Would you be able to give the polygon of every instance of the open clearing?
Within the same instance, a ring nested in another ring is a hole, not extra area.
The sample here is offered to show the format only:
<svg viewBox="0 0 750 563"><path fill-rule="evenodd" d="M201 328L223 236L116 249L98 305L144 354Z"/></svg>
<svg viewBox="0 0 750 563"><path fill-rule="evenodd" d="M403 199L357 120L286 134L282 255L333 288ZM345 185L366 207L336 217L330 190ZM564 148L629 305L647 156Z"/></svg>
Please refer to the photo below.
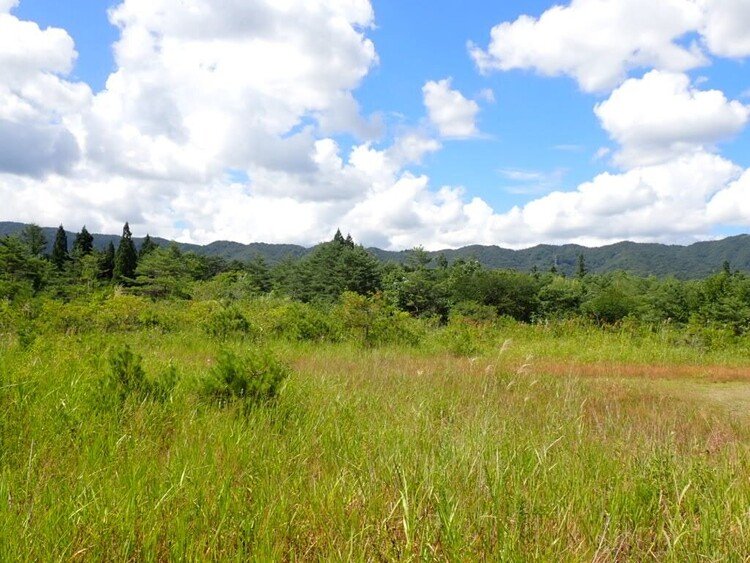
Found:
<svg viewBox="0 0 750 563"><path fill-rule="evenodd" d="M686 349L667 352L692 361L634 362L640 350L619 334L588 332L548 338L531 327L510 328L516 333L494 335L484 352L459 356L433 346L368 348L354 343L289 342L277 339L262 344L292 368L292 374L274 402L253 408L207 402L199 389L224 349L240 355L260 345L240 338L218 342L189 327L169 333L145 330L90 334L50 334L24 345L9 339L0 348L2 469L0 477L0 554L4 560L166 560L170 559L343 560L557 560L561 561L738 560L750 552L750 434L747 423L750 392L743 351L698 356ZM127 344L137 351L149 379L174 372L176 385L166 401L128 394L117 404L103 402L101 380L112 369L110 352ZM586 362L584 354L614 358L608 362ZM664 355L655 345L648 358Z"/></svg>

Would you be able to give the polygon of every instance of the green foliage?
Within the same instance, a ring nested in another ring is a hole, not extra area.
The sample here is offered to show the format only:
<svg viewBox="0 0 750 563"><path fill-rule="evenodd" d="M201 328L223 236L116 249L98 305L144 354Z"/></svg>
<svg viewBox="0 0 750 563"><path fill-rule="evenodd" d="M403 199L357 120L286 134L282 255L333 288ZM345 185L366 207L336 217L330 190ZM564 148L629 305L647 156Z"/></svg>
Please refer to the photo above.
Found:
<svg viewBox="0 0 750 563"><path fill-rule="evenodd" d="M31 252L28 246L15 237L2 237L0 241L0 299L16 299L30 296L43 288L49 277L49 263Z"/></svg>
<svg viewBox="0 0 750 563"><path fill-rule="evenodd" d="M450 321L440 333L439 342L443 348L458 356L473 356L479 353L483 349L482 342L483 330L474 322L468 319L457 316L453 316Z"/></svg>
<svg viewBox="0 0 750 563"><path fill-rule="evenodd" d="M118 403L122 405L131 397L137 402L147 399L164 402L169 399L177 381L176 369L170 365L159 379L148 379L142 364L143 358L131 351L130 346L126 345L111 351L109 358L109 371L99 390L105 396L99 397L105 406L112 397L116 398Z"/></svg>
<svg viewBox="0 0 750 563"><path fill-rule="evenodd" d="M128 223L126 222L123 228L123 232L114 259L113 280L119 283L128 283L133 280L136 270L138 257Z"/></svg>
<svg viewBox="0 0 750 563"><path fill-rule="evenodd" d="M509 271L491 271L479 269L478 270L460 271L454 275L451 283L453 299L457 302L473 301L486 306L494 307L498 315L505 315L521 321L531 321L538 308L538 282L532 275Z"/></svg>
<svg viewBox="0 0 750 563"><path fill-rule="evenodd" d="M29 224L20 232L20 239L24 244L31 255L35 257L42 257L46 251L47 245L47 239L41 227L35 224Z"/></svg>
<svg viewBox="0 0 750 563"><path fill-rule="evenodd" d="M275 270L276 286L283 292L295 299L305 302L319 301L334 302L345 290L365 295L374 293L381 288L381 275L379 262L363 248L342 238L319 245L305 258L297 262L287 262Z"/></svg>
<svg viewBox="0 0 750 563"><path fill-rule="evenodd" d="M52 262L58 270L62 270L69 259L68 248L67 235L62 225L61 224L57 230L52 250L51 257Z"/></svg>
<svg viewBox="0 0 750 563"><path fill-rule="evenodd" d="M341 295L339 304L334 313L342 322L345 330L356 339L368 346L395 344L414 346L419 344L423 337L423 330L420 324L406 314L395 309L386 302L381 294L368 297L351 292L347 292Z"/></svg>
<svg viewBox="0 0 750 563"><path fill-rule="evenodd" d="M135 271L136 291L153 298L175 297L180 298L189 298L188 287L190 280L189 264L184 258L176 244L172 244L165 249L154 248L146 252L141 259Z"/></svg>
<svg viewBox="0 0 750 563"><path fill-rule="evenodd" d="M208 335L223 340L233 337L236 338L247 338L254 339L260 337L260 330L251 323L238 307L231 305L219 309L211 314L203 323L203 328Z"/></svg>
<svg viewBox="0 0 750 563"><path fill-rule="evenodd" d="M159 245L154 242L148 233L147 234L140 246L138 253L139 260L158 248Z"/></svg>
<svg viewBox="0 0 750 563"><path fill-rule="evenodd" d="M615 285L611 285L601 289L582 305L582 311L587 314L598 322L604 324L613 324L623 320L628 316L634 313L637 307L637 303L634 297L622 288Z"/></svg>
<svg viewBox="0 0 750 563"><path fill-rule="evenodd" d="M202 390L203 395L223 406L227 405L236 401L240 401L246 409L269 403L275 399L280 392L285 381L291 375L291 370L277 359L273 354L266 350L259 350L253 349L239 355L227 350L221 351L209 375L204 382Z"/></svg>
<svg viewBox="0 0 750 563"><path fill-rule="evenodd" d="M580 310L580 306L584 298L585 292L584 286L580 280L566 278L559 276L549 276L548 280L540 289L538 294L539 304L539 318L557 319L571 317L579 314Z"/></svg>
<svg viewBox="0 0 750 563"><path fill-rule="evenodd" d="M74 255L78 257L89 255L94 250L93 244L94 238L88 231L84 225L80 231L75 237L72 250Z"/></svg>
<svg viewBox="0 0 750 563"><path fill-rule="evenodd" d="M325 311L322 307L310 304L290 301L285 301L271 309L268 313L271 331L274 336L290 341L335 341L340 339L341 335L340 323Z"/></svg>
<svg viewBox="0 0 750 563"><path fill-rule="evenodd" d="M107 281L112 280L114 275L115 261L116 254L114 244L110 240L105 250L99 257L99 266L100 278Z"/></svg>

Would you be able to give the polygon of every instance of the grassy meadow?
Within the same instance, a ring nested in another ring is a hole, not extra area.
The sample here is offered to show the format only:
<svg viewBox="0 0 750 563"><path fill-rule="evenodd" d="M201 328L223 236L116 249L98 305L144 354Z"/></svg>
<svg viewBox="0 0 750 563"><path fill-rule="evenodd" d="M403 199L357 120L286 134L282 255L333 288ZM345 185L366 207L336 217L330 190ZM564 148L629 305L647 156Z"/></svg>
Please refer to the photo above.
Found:
<svg viewBox="0 0 750 563"><path fill-rule="evenodd" d="M580 322L525 324L503 319L485 323L454 319L445 326L399 317L382 329L392 336L373 342L361 336L341 311L321 312L285 301L261 298L226 307L212 301L155 301L114 293L97 301L63 303L50 300L0 307L0 559L50 561L274 560L741 561L750 555L750 441L747 413L750 405L750 340L664 327L656 331L623 324L609 330ZM279 368L278 387L251 400L248 391L233 393L237 370L249 365L255 377Z"/></svg>

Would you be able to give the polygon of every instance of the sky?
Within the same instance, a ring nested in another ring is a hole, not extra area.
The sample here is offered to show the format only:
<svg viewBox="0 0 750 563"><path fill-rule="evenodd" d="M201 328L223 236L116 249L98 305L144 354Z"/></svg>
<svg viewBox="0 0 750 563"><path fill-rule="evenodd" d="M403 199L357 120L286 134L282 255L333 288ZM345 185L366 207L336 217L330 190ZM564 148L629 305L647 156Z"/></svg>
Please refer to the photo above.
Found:
<svg viewBox="0 0 750 563"><path fill-rule="evenodd" d="M438 249L485 243L520 249L542 243L600 245L626 240L685 244L750 231L750 1L741 0L601 0L489 2L482 0L81 0L0 0L0 219L117 234L127 220L136 236L150 234L198 244L219 240L312 244L331 238L338 227L369 247Z"/></svg>

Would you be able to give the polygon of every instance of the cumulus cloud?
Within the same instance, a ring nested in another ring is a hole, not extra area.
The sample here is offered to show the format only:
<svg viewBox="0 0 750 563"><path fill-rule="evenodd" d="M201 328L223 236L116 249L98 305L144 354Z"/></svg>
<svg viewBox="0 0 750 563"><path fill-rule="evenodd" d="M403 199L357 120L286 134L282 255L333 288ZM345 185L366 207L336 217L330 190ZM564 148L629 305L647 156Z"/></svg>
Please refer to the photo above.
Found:
<svg viewBox="0 0 750 563"><path fill-rule="evenodd" d="M556 6L546 11L538 18L525 15L512 22L504 22L492 28L489 46L486 50L470 43L471 55L481 71L521 69L532 69L545 76L567 75L573 77L586 92L611 89L625 78L630 69L647 67L676 71L683 71L703 64L707 61L696 45L683 46L679 41L683 36L699 27L703 16L701 9L694 0L663 0L659 2L648 0L574 0L567 6Z"/></svg>
<svg viewBox="0 0 750 563"><path fill-rule="evenodd" d="M744 128L750 117L750 108L737 101L729 101L722 92L717 90L701 91L691 85L689 78L686 74L652 71L639 79L629 79L613 92L607 100L597 105L594 110L602 125L612 139L618 142L622 148L615 156L615 161L622 166L629 167L658 163L674 158L680 155L704 150L719 141L736 134Z"/></svg>
<svg viewBox="0 0 750 563"><path fill-rule="evenodd" d="M705 21L702 27L701 32L709 50L716 55L733 58L741 58L750 56L750 10L750 4L745 0L702 0L703 7L705 12Z"/></svg>
<svg viewBox="0 0 750 563"><path fill-rule="evenodd" d="M462 93L451 88L451 77L438 81L428 81L423 88L424 104L427 108L430 121L437 127L441 136L448 138L464 139L474 137L479 133L476 124L477 115L480 109L477 103L464 97Z"/></svg>
<svg viewBox="0 0 750 563"><path fill-rule="evenodd" d="M479 243L519 247L544 242L606 243L626 237L638 240L687 239L708 233L717 220L750 222L746 207L748 181L737 166L712 152L712 144L737 131L747 119L746 108L719 93L698 91L679 73L663 71L626 83L596 109L604 127L622 148L618 155L630 169L618 174L605 173L569 192L555 192L500 214L458 186L435 186L413 166L441 148L441 139L475 137L479 105L453 88L450 79L425 83L422 96L435 132L406 126L390 142L377 141L381 132L377 117L362 115L354 92L378 59L367 32L374 19L369 0L184 0L124 0L109 13L121 36L114 47L116 69L98 94L69 77L77 55L69 34L19 20L9 12L16 3L0 0L0 217L50 224L88 225L91 229L115 233L127 219L135 230L196 242L220 240L314 243L327 237L338 224L364 243L401 249L420 244L433 248ZM570 7L550 11L568 25L569 11L594 6L597 18L587 20L597 38L563 56L557 52L573 40L565 34L549 34L553 56L565 58L562 69L540 63L544 49L530 50L531 67L547 74L571 73L588 89L620 81L631 68L650 65L680 70L703 62L695 48L677 42L684 28L697 25L679 0L667 0L664 18L641 0L631 1L644 12L637 18L628 2L622 11L624 48L609 36L617 30L602 8L613 1L576 0ZM580 54L602 41L605 63L615 61L615 71ZM547 177L510 169L507 174L516 183L536 185ZM631 107L649 92L666 111ZM340 131L359 138L350 149L330 137ZM666 151L657 163L647 159L645 147ZM499 60L491 47L485 54L490 68ZM545 22L528 20L534 36Z"/></svg>
<svg viewBox="0 0 750 563"><path fill-rule="evenodd" d="M70 132L63 127L52 125L42 125L30 123L21 123L0 119L0 172L7 172L21 175L42 176L51 173L66 174L78 160L80 155L80 151L76 140Z"/></svg>
<svg viewBox="0 0 750 563"><path fill-rule="evenodd" d="M117 71L108 78L105 90L96 96L87 119L92 157L104 166L144 178L175 178L208 181L227 167L246 169L252 176L265 170L315 167L314 135L293 131L307 120L321 124L327 132L368 129L350 93L377 60L372 42L360 30L372 24L373 13L368 0L218 2L194 0L176 4L170 0L126 0L110 12L110 20L120 28L121 36L114 48ZM279 141L293 135L295 142Z"/></svg>
<svg viewBox="0 0 750 563"><path fill-rule="evenodd" d="M55 28L40 29L36 23L22 21L8 13L17 2L4 2L0 7L0 116L0 172L10 172L22 175L43 176L52 172L65 173L75 165L80 155L79 142L73 131L80 134L76 112L85 107L92 96L87 85L68 81L65 77L70 71L77 56L72 38L63 30Z"/></svg>
<svg viewBox="0 0 750 563"><path fill-rule="evenodd" d="M556 192L528 204L518 211L531 237L555 238L593 242L602 242L625 238L637 240L657 240L706 233L711 224L707 211L708 204L715 195L723 191L740 174L741 169L722 157L704 152L682 157L663 164L635 168L621 174L604 173L581 185L574 192Z"/></svg>
<svg viewBox="0 0 750 563"><path fill-rule="evenodd" d="M0 14L5 13L9 13L11 9L12 9L18 5L19 0L0 0Z"/></svg>
<svg viewBox="0 0 750 563"><path fill-rule="evenodd" d="M725 223L744 225L750 225L750 170L747 170L738 180L729 185L726 189L719 192L713 197L708 206L708 213L711 220L716 224Z"/></svg>

